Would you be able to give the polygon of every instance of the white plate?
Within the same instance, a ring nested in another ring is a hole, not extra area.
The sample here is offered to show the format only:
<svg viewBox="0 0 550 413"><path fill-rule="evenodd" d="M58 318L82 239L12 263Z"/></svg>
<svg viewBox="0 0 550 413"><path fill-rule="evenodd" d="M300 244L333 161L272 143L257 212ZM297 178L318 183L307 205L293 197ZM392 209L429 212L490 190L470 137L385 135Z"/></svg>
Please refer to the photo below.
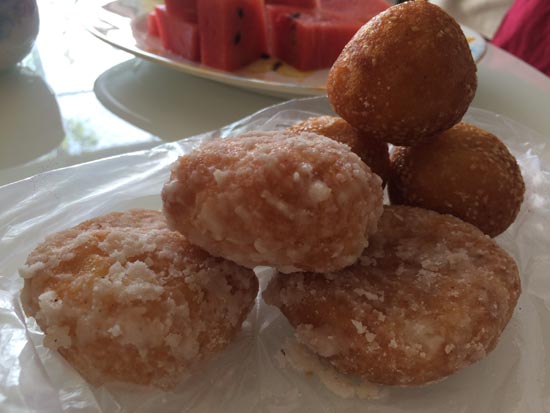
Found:
<svg viewBox="0 0 550 413"><path fill-rule="evenodd" d="M200 78L139 58L133 58L109 69L100 75L94 83L94 91L99 101L113 113L134 125L166 141L173 141L209 130L216 129L242 118L253 112L280 102L280 100L264 94L252 93L243 89L230 86Z"/></svg>
<svg viewBox="0 0 550 413"><path fill-rule="evenodd" d="M499 135L518 158L526 183L525 201L515 224L497 239L498 243L512 255L518 264L522 278L523 292L513 317L494 351L481 361L438 383L416 388L387 388L387 398L375 401L339 398L316 379L279 365L277 356L283 342L292 332L284 318L259 298L241 333L229 348L171 393L117 386L92 388L57 353L42 347L42 334L33 321L23 317L17 296L22 283L16 272L27 255L46 235L107 212L135 207L160 208L160 190L168 176L171 163L181 154L190 151L203 140L224 137L249 130L267 130L280 129L314 114L329 114L331 109L326 98L313 98L270 107L221 130L146 151L127 154L50 172L0 188L0 373L0 410L4 413L27 411L52 412L118 412L147 413L152 412L237 413L299 412L440 413L486 412L511 413L550 413L550 367L547 358L550 347L550 285L548 281L550 232L550 195L549 148L545 146L546 139L515 122L490 112L471 108L464 119Z"/></svg>
<svg viewBox="0 0 550 413"><path fill-rule="evenodd" d="M142 58L150 60L196 76L255 91L283 97L293 96L294 97L324 95L328 69L306 72L302 72L272 59L260 60L245 68L232 72L227 72L215 69L190 61L163 49L159 38L147 35L147 21L146 14L152 7L151 2L124 0L90 2L85 2L83 15L87 29L100 39L116 47ZM469 42L471 51L476 62L482 58L487 46L482 36L471 29L462 27Z"/></svg>

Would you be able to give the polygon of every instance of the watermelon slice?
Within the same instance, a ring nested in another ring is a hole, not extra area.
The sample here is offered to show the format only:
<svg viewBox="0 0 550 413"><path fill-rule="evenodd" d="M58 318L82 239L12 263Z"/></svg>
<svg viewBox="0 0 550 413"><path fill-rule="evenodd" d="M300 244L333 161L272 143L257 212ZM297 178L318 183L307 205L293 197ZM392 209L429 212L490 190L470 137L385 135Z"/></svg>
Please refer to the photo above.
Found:
<svg viewBox="0 0 550 413"><path fill-rule="evenodd" d="M185 21L192 22L197 22L197 0L165 0L166 9L168 14L172 16L177 17Z"/></svg>
<svg viewBox="0 0 550 413"><path fill-rule="evenodd" d="M154 7L157 21L159 33L163 47L187 59L194 61L200 61L200 49L198 25L195 23L185 21L179 17L173 16L168 14L164 5L158 5Z"/></svg>
<svg viewBox="0 0 550 413"><path fill-rule="evenodd" d="M317 8L319 5L319 0L265 0L266 4L284 5L301 8Z"/></svg>
<svg viewBox="0 0 550 413"><path fill-rule="evenodd" d="M267 5L267 17L271 43L270 50L275 57L296 68L304 71L330 67L339 55L343 48L362 25L362 22L345 18L333 13L282 6Z"/></svg>
<svg viewBox="0 0 550 413"><path fill-rule="evenodd" d="M200 35L200 46L202 63L218 69L231 71L239 68L256 60L267 51L267 36L264 0L198 0L197 6Z"/></svg>
<svg viewBox="0 0 550 413"><path fill-rule="evenodd" d="M159 35L158 25L155 11L153 11L147 14L147 30L149 35L153 36L158 37Z"/></svg>
<svg viewBox="0 0 550 413"><path fill-rule="evenodd" d="M334 13L354 20L358 20L365 23L379 13L387 9L392 5L386 0L319 0L319 7L324 12Z"/></svg>

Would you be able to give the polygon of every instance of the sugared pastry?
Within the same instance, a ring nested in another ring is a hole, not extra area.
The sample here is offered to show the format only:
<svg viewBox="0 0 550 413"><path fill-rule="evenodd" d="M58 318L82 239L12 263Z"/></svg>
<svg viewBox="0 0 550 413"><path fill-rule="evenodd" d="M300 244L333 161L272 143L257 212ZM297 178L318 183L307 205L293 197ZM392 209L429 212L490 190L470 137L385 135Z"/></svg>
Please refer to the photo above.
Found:
<svg viewBox="0 0 550 413"><path fill-rule="evenodd" d="M164 211L171 228L179 231L192 242L215 256L220 256L250 268L260 265L272 266L283 272L307 271L326 272L338 270L354 263L368 243L368 236L374 232L382 210L382 195L381 180L345 145L328 138L311 133L296 134L284 131L250 133L225 139L213 140L179 159L173 166L171 175L162 192Z"/></svg>
<svg viewBox="0 0 550 413"><path fill-rule="evenodd" d="M404 2L392 7L374 17L361 28L346 46L330 70L327 86L328 97L336 113L352 125L370 136L398 145L407 146L414 145L453 126L462 118L473 98L477 87L476 68L466 39L460 27L454 19L437 6L423 0Z"/></svg>
<svg viewBox="0 0 550 413"><path fill-rule="evenodd" d="M253 272L224 259L212 257L202 250L189 244L181 234L168 229L161 212L147 210L133 210L122 213L113 213L87 221L75 227L51 235L30 254L20 273L25 279L21 300L26 314L35 318L45 335L44 345L57 351L90 382L95 385L118 381L169 388L181 379L182 374L196 367L197 362L224 349L237 333L254 302L258 289L258 282Z"/></svg>
<svg viewBox="0 0 550 413"><path fill-rule="evenodd" d="M388 188L391 203L416 206L454 215L476 226L487 234L493 237L505 231L515 219L520 209L524 196L525 186L520 169L514 157L507 148L496 136L473 125L462 122L438 136L415 147L399 147L392 153L390 177Z"/></svg>
<svg viewBox="0 0 550 413"><path fill-rule="evenodd" d="M485 357L496 345L515 308L521 290L518 269L513 259L492 240L475 227L452 216L406 206L386 206L377 230L358 263L341 271L327 274L302 273L274 276L264 294L264 299L279 308L295 329L298 341L332 364L341 372L358 376L370 382L391 385L418 385L437 381Z"/></svg>

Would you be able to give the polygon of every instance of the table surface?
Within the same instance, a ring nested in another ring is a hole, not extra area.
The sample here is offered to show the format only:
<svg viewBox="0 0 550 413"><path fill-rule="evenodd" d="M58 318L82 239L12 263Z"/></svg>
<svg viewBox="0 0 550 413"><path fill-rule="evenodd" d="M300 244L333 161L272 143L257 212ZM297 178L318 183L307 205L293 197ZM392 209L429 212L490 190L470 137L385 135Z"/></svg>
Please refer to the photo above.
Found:
<svg viewBox="0 0 550 413"><path fill-rule="evenodd" d="M267 106L280 102L281 98L262 95L191 76L156 64L137 59L100 41L89 34L76 17L78 3L74 0L38 0L41 28L35 47L19 66L0 75L0 186L49 170L135 150L147 149L166 141L174 141L223 126ZM502 50L489 45L487 52L478 65L478 89L472 105L499 113L526 125L550 138L550 79Z"/></svg>

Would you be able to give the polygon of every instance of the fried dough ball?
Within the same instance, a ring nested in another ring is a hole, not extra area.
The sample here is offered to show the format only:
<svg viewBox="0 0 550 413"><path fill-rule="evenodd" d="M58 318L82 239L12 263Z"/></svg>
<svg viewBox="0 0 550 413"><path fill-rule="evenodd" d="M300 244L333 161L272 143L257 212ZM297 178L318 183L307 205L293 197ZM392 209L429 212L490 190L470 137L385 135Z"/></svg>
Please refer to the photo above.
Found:
<svg viewBox="0 0 550 413"><path fill-rule="evenodd" d="M397 147L391 156L391 172L388 187L390 199L393 204L403 204L421 207L453 215L476 226L492 237L504 232L515 219L520 209L525 191L525 187L521 172L515 158L498 138L490 133L473 125L462 122L433 139L414 147Z"/></svg>
<svg viewBox="0 0 550 413"><path fill-rule="evenodd" d="M467 41L460 27L455 20L438 7L424 0L407 2L391 7L373 18L363 26L346 46L330 70L327 86L328 95L335 112L356 128L373 137L398 145L408 146L416 144L454 125L462 118L473 98L477 86L476 69Z"/></svg>
<svg viewBox="0 0 550 413"><path fill-rule="evenodd" d="M352 151L358 155L370 168L375 173L381 177L384 186L387 180L389 171L389 158L388 145L382 141L361 133L341 118L333 116L320 116L310 118L288 128L292 133L310 132L325 136L344 144L348 145Z"/></svg>
<svg viewBox="0 0 550 413"><path fill-rule="evenodd" d="M495 347L499 337L512 315L520 293L520 281L516 264L511 257L475 227L454 217L418 208L402 206L386 206L378 228L358 263L339 272L325 274L301 273L288 276L278 275L271 281L263 296L266 301L278 307L296 329L297 339L315 353L327 360L342 372L359 376L371 382L390 385L419 385L439 380L481 359Z"/></svg>
<svg viewBox="0 0 550 413"><path fill-rule="evenodd" d="M113 213L93 219L50 236L31 253L20 273L25 279L21 300L26 314L35 318L45 335L44 345L57 351L93 385L116 381L170 388L200 360L223 349L238 332L257 295L258 283L254 273L229 261L212 257L200 249L189 244L181 234L169 230L160 211L133 210L123 213Z"/></svg>
<svg viewBox="0 0 550 413"><path fill-rule="evenodd" d="M201 247L213 255L223 257L250 268L260 265L272 266L283 272L307 271L326 272L343 268L354 263L366 245L369 234L373 233L382 211L382 194L381 181L347 146L322 136L310 133L295 134L284 132L251 133L230 138L211 141L178 160L173 166L171 176L162 191L164 210L170 226L185 235L192 243Z"/></svg>

